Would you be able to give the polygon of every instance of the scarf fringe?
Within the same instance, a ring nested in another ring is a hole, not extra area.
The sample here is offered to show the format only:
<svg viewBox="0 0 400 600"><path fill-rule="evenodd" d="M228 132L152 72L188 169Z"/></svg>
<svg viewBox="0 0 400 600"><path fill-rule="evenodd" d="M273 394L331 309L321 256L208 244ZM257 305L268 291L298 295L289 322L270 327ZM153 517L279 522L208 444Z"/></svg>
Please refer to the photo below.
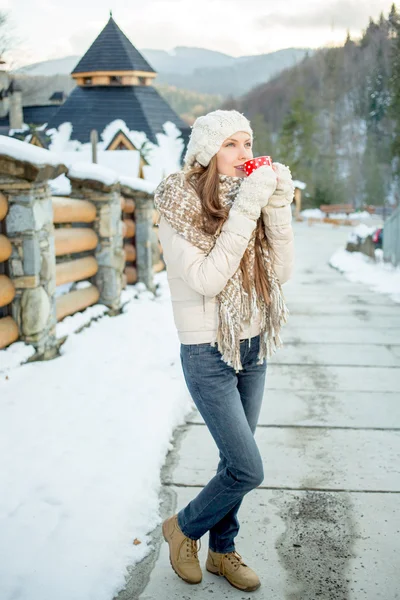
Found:
<svg viewBox="0 0 400 600"><path fill-rule="evenodd" d="M216 338L211 345L217 343L224 362L235 369L236 373L244 369L241 363L240 336L242 320L252 322L259 311L260 315L260 345L257 364L262 364L265 358L270 358L283 344L280 335L281 326L287 322L289 312L286 306L280 283L275 273L266 242L262 242L262 254L266 272L271 285L271 301L268 306L262 297L258 299L254 284L249 295L243 285L241 270L237 270L217 297L219 322ZM170 176L160 184L155 193L155 205L158 210L174 228L190 242L208 254L214 245L217 237L205 233L198 228L196 219L201 213L201 203L194 190L185 187L183 173L179 172ZM242 179L220 176L220 195L221 205L231 206L240 187ZM251 282L254 278L254 259L255 230L249 241L250 270L249 276Z"/></svg>

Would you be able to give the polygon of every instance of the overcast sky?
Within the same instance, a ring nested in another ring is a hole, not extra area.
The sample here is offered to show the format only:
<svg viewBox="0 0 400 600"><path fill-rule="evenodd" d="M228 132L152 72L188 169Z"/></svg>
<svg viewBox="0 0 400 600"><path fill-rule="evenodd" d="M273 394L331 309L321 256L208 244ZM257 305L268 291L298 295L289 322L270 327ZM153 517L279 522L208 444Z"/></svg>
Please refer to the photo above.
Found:
<svg viewBox="0 0 400 600"><path fill-rule="evenodd" d="M108 21L110 8L116 22L137 48L163 49L169 51L178 46L195 46L223 52L235 56L261 54L289 47L317 47L344 42L348 29L353 37L358 37L368 23L369 17L378 18L382 10L387 17L393 0L285 0L280 2L275 0L131 0L127 3L123 0L91 0L0 0L0 10L7 11L16 47L11 56L14 67L69 55L82 55Z"/></svg>

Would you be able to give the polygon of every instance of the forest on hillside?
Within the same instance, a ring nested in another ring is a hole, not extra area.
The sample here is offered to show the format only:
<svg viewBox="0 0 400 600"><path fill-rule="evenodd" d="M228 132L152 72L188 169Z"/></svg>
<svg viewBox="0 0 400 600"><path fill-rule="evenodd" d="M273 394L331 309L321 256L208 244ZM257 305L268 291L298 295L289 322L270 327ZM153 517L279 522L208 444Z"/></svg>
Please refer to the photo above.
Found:
<svg viewBox="0 0 400 600"><path fill-rule="evenodd" d="M360 208L365 204L381 205L400 204L400 18L394 3L387 18L382 14L377 22L371 19L360 40L354 42L349 35L343 47L322 48L294 67L286 70L270 81L255 88L239 99L228 99L222 107L238 109L251 119L255 134L254 154L270 154L276 160L290 165L293 176L307 183L306 200L308 205L349 202Z"/></svg>

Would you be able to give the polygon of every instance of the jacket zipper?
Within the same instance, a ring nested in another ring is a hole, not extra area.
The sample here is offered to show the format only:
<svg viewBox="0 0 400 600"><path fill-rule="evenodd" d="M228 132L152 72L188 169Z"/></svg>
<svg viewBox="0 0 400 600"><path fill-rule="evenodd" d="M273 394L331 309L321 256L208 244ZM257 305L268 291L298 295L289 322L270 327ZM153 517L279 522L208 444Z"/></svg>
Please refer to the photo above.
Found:
<svg viewBox="0 0 400 600"><path fill-rule="evenodd" d="M203 312L205 312L205 296L204 295L202 296L203 300Z"/></svg>

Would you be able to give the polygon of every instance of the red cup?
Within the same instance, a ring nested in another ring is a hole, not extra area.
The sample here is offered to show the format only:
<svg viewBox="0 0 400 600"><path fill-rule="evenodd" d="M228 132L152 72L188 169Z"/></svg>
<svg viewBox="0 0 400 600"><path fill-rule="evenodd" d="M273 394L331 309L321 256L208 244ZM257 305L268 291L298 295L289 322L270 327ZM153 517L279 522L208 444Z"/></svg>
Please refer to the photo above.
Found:
<svg viewBox="0 0 400 600"><path fill-rule="evenodd" d="M271 156L260 156L247 161L243 164L243 169L247 176L248 176L255 170L260 167L265 165L270 166L272 166L272 160Z"/></svg>

